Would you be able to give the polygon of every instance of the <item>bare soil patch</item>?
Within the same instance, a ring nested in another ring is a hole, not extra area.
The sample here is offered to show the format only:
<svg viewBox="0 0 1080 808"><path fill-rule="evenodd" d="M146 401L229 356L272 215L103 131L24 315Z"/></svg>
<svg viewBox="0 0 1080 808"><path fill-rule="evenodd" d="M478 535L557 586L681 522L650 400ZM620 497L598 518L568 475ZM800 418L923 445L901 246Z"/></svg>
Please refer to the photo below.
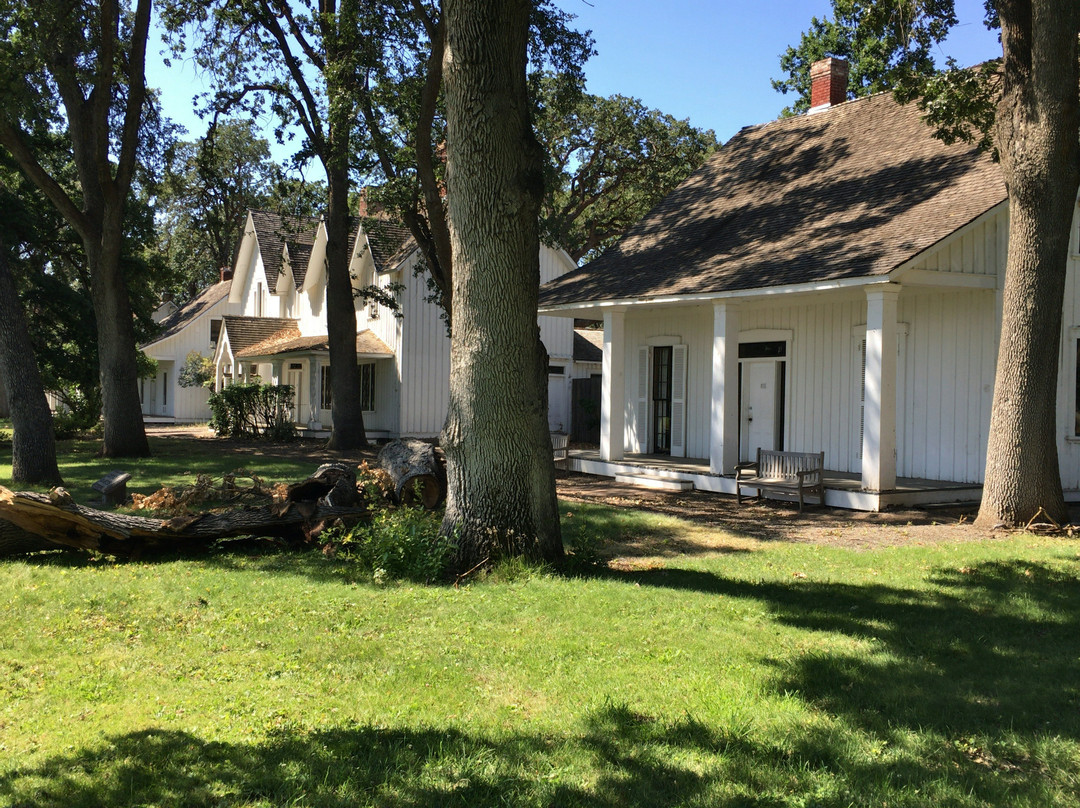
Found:
<svg viewBox="0 0 1080 808"><path fill-rule="evenodd" d="M984 540L1005 533L973 528L971 523L978 509L975 505L923 508L905 508L876 513L868 513L808 504L800 515L795 505L772 500L755 500L739 505L732 496L694 490L686 492L658 492L617 483L613 479L570 472L560 472L557 480L558 496L565 500L634 508L675 516L707 526L768 542L779 541L802 542L857 549Z"/></svg>

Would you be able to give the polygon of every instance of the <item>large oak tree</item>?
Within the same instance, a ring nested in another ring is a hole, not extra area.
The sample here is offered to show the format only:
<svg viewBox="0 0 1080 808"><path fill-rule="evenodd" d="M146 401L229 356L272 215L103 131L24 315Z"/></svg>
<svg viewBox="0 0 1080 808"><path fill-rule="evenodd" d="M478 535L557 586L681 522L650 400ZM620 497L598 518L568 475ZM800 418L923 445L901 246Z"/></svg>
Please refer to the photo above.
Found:
<svg viewBox="0 0 1080 808"><path fill-rule="evenodd" d="M547 355L540 341L536 317L539 288L539 207L543 189L544 153L532 130L526 76L530 0L446 0L444 72L447 118L447 194L449 234L452 252L454 313L451 343L450 405L442 442L447 455L448 497L443 531L455 540L457 568L464 570L502 556L522 556L545 561L557 561L563 554L546 408Z"/></svg>
<svg viewBox="0 0 1080 808"><path fill-rule="evenodd" d="M125 213L139 159L147 97L144 69L151 0L138 0L131 9L117 0L42 0L29 4L13 0L0 0L0 76L0 146L6 149L27 177L39 188L81 238L88 267L96 322L104 421L104 456L142 456L150 453L141 417L135 335L129 291L122 267ZM36 147L56 130L65 133L77 175L73 184L49 172Z"/></svg>

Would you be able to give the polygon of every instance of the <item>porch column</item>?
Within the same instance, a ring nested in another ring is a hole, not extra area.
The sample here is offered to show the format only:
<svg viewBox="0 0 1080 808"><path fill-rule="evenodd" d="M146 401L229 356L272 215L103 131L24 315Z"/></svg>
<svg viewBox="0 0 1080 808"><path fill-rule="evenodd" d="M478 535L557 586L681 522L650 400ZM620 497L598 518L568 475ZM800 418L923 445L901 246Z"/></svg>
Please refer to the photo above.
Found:
<svg viewBox="0 0 1080 808"><path fill-rule="evenodd" d="M897 301L900 289L899 285L890 284L886 286L875 286L867 290L867 312L862 461L862 488L869 491L886 491L896 488L896 381L898 340L897 317Z"/></svg>
<svg viewBox="0 0 1080 808"><path fill-rule="evenodd" d="M610 461L622 460L624 455L625 425L625 310L610 310L604 312L604 329L601 408L600 452L601 460Z"/></svg>
<svg viewBox="0 0 1080 808"><path fill-rule="evenodd" d="M712 347L711 433L710 442L710 471L715 474L734 474L738 461L739 433L738 363L739 306L736 302L714 303L714 329Z"/></svg>
<svg viewBox="0 0 1080 808"><path fill-rule="evenodd" d="M320 375L321 361L319 357L315 356L309 358L309 393L310 415L307 427L312 430L319 430L323 428L319 419L320 409L321 380Z"/></svg>
<svg viewBox="0 0 1080 808"><path fill-rule="evenodd" d="M283 380L282 372L283 366L283 361L279 359L271 362L271 384L276 386L283 385Z"/></svg>

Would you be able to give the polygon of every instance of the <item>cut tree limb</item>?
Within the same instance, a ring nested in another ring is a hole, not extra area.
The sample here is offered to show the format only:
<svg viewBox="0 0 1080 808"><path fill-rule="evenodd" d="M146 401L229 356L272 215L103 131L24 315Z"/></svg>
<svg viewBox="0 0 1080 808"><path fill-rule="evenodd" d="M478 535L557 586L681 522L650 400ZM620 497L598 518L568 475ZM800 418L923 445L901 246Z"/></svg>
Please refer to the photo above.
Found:
<svg viewBox="0 0 1080 808"><path fill-rule="evenodd" d="M380 451L377 460L379 468L386 472L392 479L396 498L399 503L410 504L417 502L430 511L442 502L446 494L446 475L439 451L432 444L416 440L398 440L389 441Z"/></svg>
<svg viewBox="0 0 1080 808"><path fill-rule="evenodd" d="M299 541L307 541L318 527L340 519L346 522L358 521L369 513L365 507L331 507L311 502L286 502L219 513L210 513L164 520L106 512L80 506L64 498L50 499L49 495L12 491L0 486L0 525L9 524L25 533L65 546L127 557L136 557L145 553L200 550L218 539L248 535L270 536ZM16 534L5 526L4 533Z"/></svg>

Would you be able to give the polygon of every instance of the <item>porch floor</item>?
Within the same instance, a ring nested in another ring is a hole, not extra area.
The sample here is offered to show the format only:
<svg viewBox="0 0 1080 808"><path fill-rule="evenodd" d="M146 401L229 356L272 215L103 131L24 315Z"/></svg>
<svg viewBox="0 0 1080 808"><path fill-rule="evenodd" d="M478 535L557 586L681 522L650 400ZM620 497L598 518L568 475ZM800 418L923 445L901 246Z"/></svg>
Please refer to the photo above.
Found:
<svg viewBox="0 0 1080 808"><path fill-rule="evenodd" d="M890 505L937 504L978 501L981 497L981 484L912 478L898 478L894 489L883 492L867 492L862 490L860 474L827 470L824 474L825 504L832 506L875 511ZM664 455L626 453L621 461L602 461L598 449L589 448L570 449L568 465L572 470L608 476L627 470L645 471L662 476L691 479L696 488L731 494L735 493L735 477L710 473L709 460L700 458L674 458Z"/></svg>

